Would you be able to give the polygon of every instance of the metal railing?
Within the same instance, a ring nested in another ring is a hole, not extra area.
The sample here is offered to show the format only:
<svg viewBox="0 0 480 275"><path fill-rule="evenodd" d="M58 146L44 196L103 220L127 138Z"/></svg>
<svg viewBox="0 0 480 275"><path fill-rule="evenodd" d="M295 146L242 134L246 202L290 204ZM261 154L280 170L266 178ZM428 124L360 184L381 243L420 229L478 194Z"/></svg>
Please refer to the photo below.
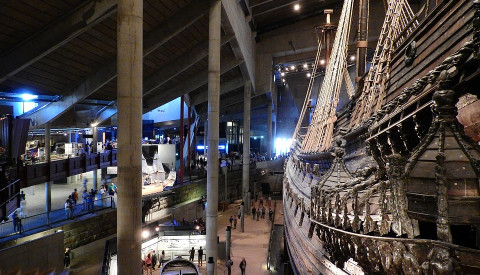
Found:
<svg viewBox="0 0 480 275"><path fill-rule="evenodd" d="M271 225L269 242L268 249L267 266L267 270L270 270L271 264L270 265L271 257L272 242L275 219L276 207L277 200L274 201L274 206L272 218Z"/></svg>
<svg viewBox="0 0 480 275"><path fill-rule="evenodd" d="M72 220L78 217L94 213L94 212L109 208L115 208L114 196L107 196L100 199L95 200L91 202L79 203L68 209L63 208L26 217L21 217L21 211L20 214L20 219L17 221L10 220L10 221L0 223L0 239L3 238L15 235L23 234L26 232L43 227L47 227L53 224L68 220Z"/></svg>

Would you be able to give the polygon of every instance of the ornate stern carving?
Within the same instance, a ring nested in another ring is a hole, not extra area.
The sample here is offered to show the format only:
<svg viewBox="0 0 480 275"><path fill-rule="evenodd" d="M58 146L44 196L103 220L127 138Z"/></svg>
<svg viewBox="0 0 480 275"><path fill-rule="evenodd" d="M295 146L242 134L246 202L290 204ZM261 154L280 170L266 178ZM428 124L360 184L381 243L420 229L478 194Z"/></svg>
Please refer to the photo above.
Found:
<svg viewBox="0 0 480 275"><path fill-rule="evenodd" d="M338 192L336 192L335 201L335 213L336 211L335 217L334 224L336 227L340 227L341 225L341 218L340 216L341 208L340 193Z"/></svg>
<svg viewBox="0 0 480 275"><path fill-rule="evenodd" d="M343 204L343 219L342 228L345 230L349 229L351 226L351 224L348 215L348 206L346 198Z"/></svg>
<svg viewBox="0 0 480 275"><path fill-rule="evenodd" d="M360 220L359 215L358 198L358 194L357 190L354 189L352 196L352 206L354 217L354 218L351 225L354 232L356 232L360 231Z"/></svg>
<svg viewBox="0 0 480 275"><path fill-rule="evenodd" d="M320 169L319 164L314 164L312 173L317 176L320 176Z"/></svg>
<svg viewBox="0 0 480 275"><path fill-rule="evenodd" d="M413 238L415 235L415 233L412 222L408 216L407 212L408 208L408 203L406 195L406 189L404 169L406 161L404 157L398 154L394 154L387 157L388 161L388 174L390 181L390 186L392 194L393 204L395 206L393 210L394 218L393 229L399 236L406 232L409 238Z"/></svg>
<svg viewBox="0 0 480 275"><path fill-rule="evenodd" d="M387 216L388 206L388 199L386 194L387 188L387 183L383 181L380 184L380 196L379 200L380 206L380 216L381 218L379 226L379 231L381 235L385 235L389 233L390 232L389 219L388 214Z"/></svg>
<svg viewBox="0 0 480 275"><path fill-rule="evenodd" d="M370 215L370 202L369 202L372 195L372 191L368 191L366 196L365 203L365 214L364 229L364 233L368 233L373 232L375 228L375 224L373 220Z"/></svg>

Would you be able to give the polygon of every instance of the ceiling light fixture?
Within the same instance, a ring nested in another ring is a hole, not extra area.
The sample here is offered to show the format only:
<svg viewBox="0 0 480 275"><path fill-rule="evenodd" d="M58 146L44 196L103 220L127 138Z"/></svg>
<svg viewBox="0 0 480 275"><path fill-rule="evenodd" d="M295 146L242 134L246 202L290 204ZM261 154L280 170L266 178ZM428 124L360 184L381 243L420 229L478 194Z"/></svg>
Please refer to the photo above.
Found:
<svg viewBox="0 0 480 275"><path fill-rule="evenodd" d="M282 77L285 76L285 72L282 72L281 75Z"/></svg>
<svg viewBox="0 0 480 275"><path fill-rule="evenodd" d="M304 69L308 69L308 64L304 64L303 67Z"/></svg>
<svg viewBox="0 0 480 275"><path fill-rule="evenodd" d="M295 11L299 11L300 10L300 6L298 3L294 5L294 9Z"/></svg>
<svg viewBox="0 0 480 275"><path fill-rule="evenodd" d="M355 61L356 59L355 55L351 55L350 57L350 61Z"/></svg>
<svg viewBox="0 0 480 275"><path fill-rule="evenodd" d="M320 61L320 65L325 65L326 61L323 59L321 60Z"/></svg>
<svg viewBox="0 0 480 275"><path fill-rule="evenodd" d="M285 79L282 79L282 82L285 82Z"/></svg>
<svg viewBox="0 0 480 275"><path fill-rule="evenodd" d="M293 70L295 70L295 66L293 65L291 65L290 69Z"/></svg>
<svg viewBox="0 0 480 275"><path fill-rule="evenodd" d="M307 78L309 78L311 77L311 73L307 73L306 77L307 75Z"/></svg>

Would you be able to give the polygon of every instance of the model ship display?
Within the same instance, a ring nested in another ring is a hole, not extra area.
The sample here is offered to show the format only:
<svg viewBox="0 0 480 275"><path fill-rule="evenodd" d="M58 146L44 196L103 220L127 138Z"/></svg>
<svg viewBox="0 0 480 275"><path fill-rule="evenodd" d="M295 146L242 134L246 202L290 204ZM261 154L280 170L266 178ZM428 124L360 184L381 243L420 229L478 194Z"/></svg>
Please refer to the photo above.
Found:
<svg viewBox="0 0 480 275"><path fill-rule="evenodd" d="M307 115L312 83L310 83L307 97L296 128L290 156L285 162L284 197L285 237L292 266L296 274L480 274L480 149L478 142L479 133L458 121L479 123L480 108L469 108L469 114L461 111L465 101L478 103L480 76L480 1L438 1L437 6L421 20L410 8L407 0L389 0L385 20L369 71L356 93L349 89L350 104L339 113L337 107L341 84L345 77L347 51L354 0L345 0L330 58L309 126L302 128L303 117Z"/></svg>

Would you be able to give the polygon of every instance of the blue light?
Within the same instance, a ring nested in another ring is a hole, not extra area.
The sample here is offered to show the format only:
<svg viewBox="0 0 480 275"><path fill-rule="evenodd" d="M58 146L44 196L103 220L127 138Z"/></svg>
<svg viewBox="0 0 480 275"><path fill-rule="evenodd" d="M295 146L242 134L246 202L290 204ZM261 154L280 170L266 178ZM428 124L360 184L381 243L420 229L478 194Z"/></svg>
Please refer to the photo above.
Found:
<svg viewBox="0 0 480 275"><path fill-rule="evenodd" d="M26 101L36 99L38 98L38 95L34 95L25 93L23 94L21 94L20 97L24 100Z"/></svg>

